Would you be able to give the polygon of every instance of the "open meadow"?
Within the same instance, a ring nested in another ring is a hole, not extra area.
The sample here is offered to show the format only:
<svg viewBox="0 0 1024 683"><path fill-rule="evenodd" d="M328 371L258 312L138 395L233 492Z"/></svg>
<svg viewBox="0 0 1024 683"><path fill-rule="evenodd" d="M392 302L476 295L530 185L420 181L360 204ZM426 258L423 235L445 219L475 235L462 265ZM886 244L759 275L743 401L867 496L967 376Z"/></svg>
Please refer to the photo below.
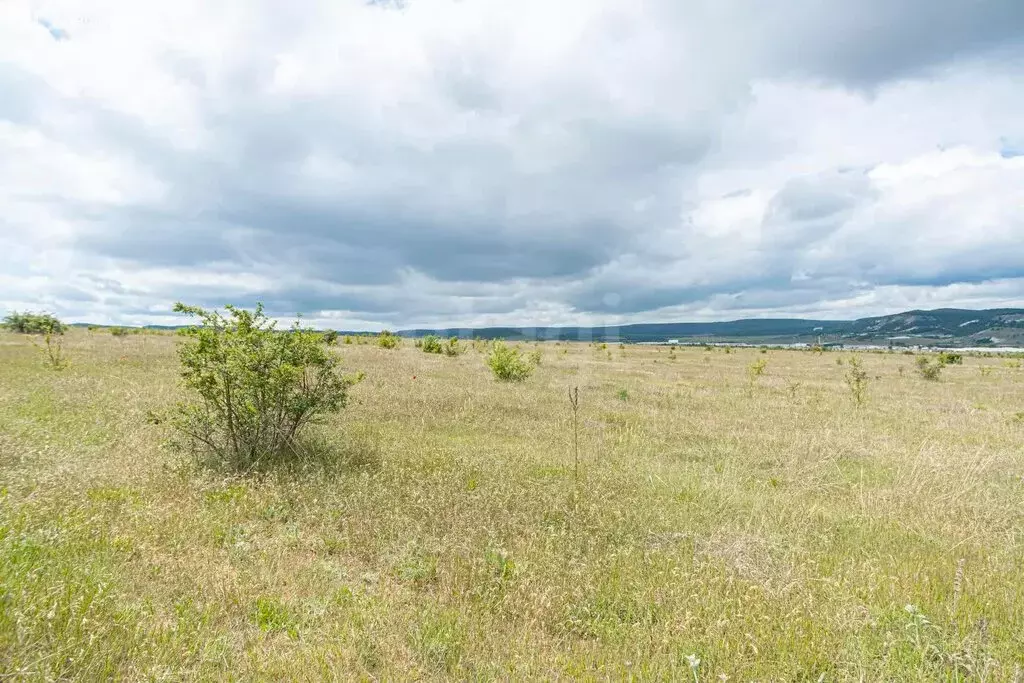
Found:
<svg viewBox="0 0 1024 683"><path fill-rule="evenodd" d="M173 334L113 335L76 329L67 334L68 369L48 370L30 336L0 333L0 676L18 679L261 680L367 679L606 679L732 681L1024 680L1024 372L1018 359L967 357L928 382L908 354L780 351L541 343L542 363L525 383L502 383L492 377L479 344L456 357L423 353L406 338L397 350L337 342L346 372L365 372L344 410L313 430L316 439L301 463L247 476L227 476L166 447L168 431L147 418L183 398ZM855 354L863 371L864 403L858 406L847 380ZM568 389L579 386L578 469Z"/></svg>

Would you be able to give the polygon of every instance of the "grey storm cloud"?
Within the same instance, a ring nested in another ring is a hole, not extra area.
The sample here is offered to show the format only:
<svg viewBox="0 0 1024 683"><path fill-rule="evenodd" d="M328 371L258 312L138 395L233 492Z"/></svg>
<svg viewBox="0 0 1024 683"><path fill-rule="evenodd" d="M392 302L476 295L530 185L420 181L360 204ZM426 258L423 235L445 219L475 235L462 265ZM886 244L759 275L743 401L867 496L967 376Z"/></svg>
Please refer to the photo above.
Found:
<svg viewBox="0 0 1024 683"><path fill-rule="evenodd" d="M275 314L302 312L315 321L372 325L611 322L703 316L740 308L759 314L845 310L847 300L876 288L909 287L869 313L958 284L1024 277L1024 224L1011 192L1024 181L1024 158L1006 152L1008 141L1024 139L1023 94L1009 86L1024 74L1024 4L1010 0L966 2L797 0L775 8L736 0L630 3L616 1L510 4L491 1L227 3L215 14L197 0L147 13L148 3L113 3L88 17L31 5L6 10L0 28L0 238L9 279L0 309L44 303L76 319L163 321L176 298L211 305L264 301ZM955 98L955 139L934 112Z"/></svg>

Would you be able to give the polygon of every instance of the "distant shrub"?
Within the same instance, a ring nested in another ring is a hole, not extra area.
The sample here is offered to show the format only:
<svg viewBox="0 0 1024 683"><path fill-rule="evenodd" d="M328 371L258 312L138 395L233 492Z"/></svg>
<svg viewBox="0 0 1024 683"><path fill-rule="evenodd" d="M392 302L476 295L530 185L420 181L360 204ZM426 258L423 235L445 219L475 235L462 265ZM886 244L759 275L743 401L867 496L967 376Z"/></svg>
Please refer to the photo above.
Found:
<svg viewBox="0 0 1024 683"><path fill-rule="evenodd" d="M420 341L420 348L426 353L440 354L443 353L443 345L440 337L433 335L428 335L421 340Z"/></svg>
<svg viewBox="0 0 1024 683"><path fill-rule="evenodd" d="M343 340L344 345L350 345L353 343L353 339L350 335L346 335Z"/></svg>
<svg viewBox="0 0 1024 683"><path fill-rule="evenodd" d="M296 451L296 439L304 427L345 406L348 388L356 381L338 374L338 358L326 349L318 332L300 328L297 322L288 333L280 333L264 314L261 305L253 312L229 306L227 315L177 303L173 310L200 319L200 324L182 330L189 341L178 348L185 386L197 394L199 401L179 406L170 424L181 437L179 445L207 456L212 462L239 470L248 470L269 458Z"/></svg>
<svg viewBox="0 0 1024 683"><path fill-rule="evenodd" d="M766 359L759 359L748 366L748 376L752 387L764 373L767 367L768 363Z"/></svg>
<svg viewBox="0 0 1024 683"><path fill-rule="evenodd" d="M328 330L322 333L322 339L325 344L330 345L335 345L338 339L338 335L337 331L333 330Z"/></svg>
<svg viewBox="0 0 1024 683"><path fill-rule="evenodd" d="M396 349L400 344L400 337L388 330L383 330L377 337L377 343L379 347L386 349Z"/></svg>
<svg viewBox="0 0 1024 683"><path fill-rule="evenodd" d="M460 355L463 350L458 337L456 336L451 336L445 344L443 349L445 356L454 357Z"/></svg>
<svg viewBox="0 0 1024 683"><path fill-rule="evenodd" d="M62 335L68 327L52 314L44 312L19 312L15 311L5 317L1 327L13 332L23 334L41 334Z"/></svg>
<svg viewBox="0 0 1024 683"><path fill-rule="evenodd" d="M852 357L848 362L849 369L845 376L846 381L853 397L855 403L858 407L863 405L866 401L866 394L868 382L868 373L863 369L859 360L857 357Z"/></svg>
<svg viewBox="0 0 1024 683"><path fill-rule="evenodd" d="M916 366L919 373L924 379L931 381L938 381L943 365L926 356L919 356L916 361Z"/></svg>
<svg viewBox="0 0 1024 683"><path fill-rule="evenodd" d="M628 401L628 391L624 388L618 390L616 396L621 401Z"/></svg>
<svg viewBox="0 0 1024 683"><path fill-rule="evenodd" d="M487 364L496 378L501 381L512 382L524 381L531 375L536 366L523 358L520 349L508 346L504 341L496 341L492 346L486 360Z"/></svg>
<svg viewBox="0 0 1024 683"><path fill-rule="evenodd" d="M542 364L542 353L540 349L534 349L529 356L529 361L533 366L538 367Z"/></svg>
<svg viewBox="0 0 1024 683"><path fill-rule="evenodd" d="M961 353L947 352L944 351L939 353L937 361L939 364L944 366L949 365L963 365L963 357Z"/></svg>
<svg viewBox="0 0 1024 683"><path fill-rule="evenodd" d="M129 329L122 327L111 327L109 330L111 335L117 337L121 337L129 335Z"/></svg>

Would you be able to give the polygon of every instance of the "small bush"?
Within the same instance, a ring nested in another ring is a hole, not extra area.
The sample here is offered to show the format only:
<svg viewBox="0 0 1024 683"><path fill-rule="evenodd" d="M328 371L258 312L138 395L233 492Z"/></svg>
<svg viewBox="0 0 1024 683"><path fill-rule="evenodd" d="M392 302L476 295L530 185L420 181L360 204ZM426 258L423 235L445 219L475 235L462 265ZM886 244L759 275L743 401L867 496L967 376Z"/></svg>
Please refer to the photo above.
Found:
<svg viewBox="0 0 1024 683"><path fill-rule="evenodd" d="M10 331L23 334L41 334L62 335L68 328L57 317L49 313L24 312L20 313L15 311L5 317L1 326Z"/></svg>
<svg viewBox="0 0 1024 683"><path fill-rule="evenodd" d="M448 340L444 346L444 353L446 356L453 357L460 355L463 350L461 346L459 338L457 336L453 336Z"/></svg>
<svg viewBox="0 0 1024 683"><path fill-rule="evenodd" d="M428 353L439 354L443 353L443 345L440 337L433 335L428 335L421 340L420 346L424 353Z"/></svg>
<svg viewBox="0 0 1024 683"><path fill-rule="evenodd" d="M931 381L938 381L943 365L938 362L933 360L926 356L919 356L916 361L917 370L924 379Z"/></svg>
<svg viewBox="0 0 1024 683"><path fill-rule="evenodd" d="M536 366L522 357L521 351L517 348L511 347L501 341L497 341L492 346L486 360L495 377L500 381L513 382L524 381L531 375Z"/></svg>
<svg viewBox="0 0 1024 683"><path fill-rule="evenodd" d="M767 367L768 363L766 359L759 359L748 366L748 375L751 387L755 385L757 381L764 373Z"/></svg>
<svg viewBox="0 0 1024 683"><path fill-rule="evenodd" d="M852 357L848 364L850 369L845 376L846 382L849 387L855 403L858 407L863 405L866 401L866 394L868 382L868 374L862 367L857 357Z"/></svg>
<svg viewBox="0 0 1024 683"><path fill-rule="evenodd" d="M963 357L961 353L947 352L940 352L937 361L941 366L952 365L963 365Z"/></svg>
<svg viewBox="0 0 1024 683"><path fill-rule="evenodd" d="M129 329L122 327L111 327L110 330L111 335L118 337L123 337L129 335Z"/></svg>
<svg viewBox="0 0 1024 683"><path fill-rule="evenodd" d="M400 337L388 330L383 330L377 337L377 343L379 347L386 349L396 349L400 344Z"/></svg>
<svg viewBox="0 0 1024 683"><path fill-rule="evenodd" d="M542 364L542 353L540 349L534 349L529 356L529 361L533 366L538 367Z"/></svg>
<svg viewBox="0 0 1024 683"><path fill-rule="evenodd" d="M351 336L350 335L346 335L343 340L344 345L351 345L353 344L353 340Z"/></svg>
<svg viewBox="0 0 1024 683"><path fill-rule="evenodd" d="M326 349L318 332L300 328L297 322L288 333L279 333L259 305L254 312L227 306L228 315L178 303L173 310L200 319L202 324L182 330L189 341L178 348L185 386L195 392L199 401L179 406L171 422L180 437L178 444L194 452L206 455L212 463L247 471L267 459L289 452L296 455L296 440L304 427L345 406L348 388L357 381L337 373L338 358Z"/></svg>
<svg viewBox="0 0 1024 683"><path fill-rule="evenodd" d="M337 331L333 330L328 330L322 333L322 338L323 342L328 345L334 345L337 343L338 335Z"/></svg>

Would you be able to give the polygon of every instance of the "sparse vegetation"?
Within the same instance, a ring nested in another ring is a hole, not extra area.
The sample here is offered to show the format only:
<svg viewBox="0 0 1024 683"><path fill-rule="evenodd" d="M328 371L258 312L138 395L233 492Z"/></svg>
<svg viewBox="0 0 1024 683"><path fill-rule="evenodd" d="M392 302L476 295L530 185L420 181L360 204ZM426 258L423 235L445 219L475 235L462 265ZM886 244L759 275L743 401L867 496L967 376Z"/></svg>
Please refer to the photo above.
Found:
<svg viewBox="0 0 1024 683"><path fill-rule="evenodd" d="M1012 681L1024 650L1024 562L1014 534L1019 527L1024 421L1019 374L994 356L964 363L994 369L989 375L946 368L941 385L914 380L915 366L897 353L856 356L870 375L867 408L851 419L848 350L840 370L829 355L775 349L758 391L747 392L750 362L769 357L747 347L702 364L702 348L678 348L679 363L665 362L668 349L638 344L611 364L592 345L563 342L522 385L499 384L475 353L443 360L424 356L410 343L383 353L372 334L355 336L341 357L369 375L343 411L328 414L298 442L307 453L320 447L335 467L273 466L253 475L196 468L193 459L166 449L167 431L145 425L146 414L171 415L177 402L200 400L181 380L176 347L198 342L167 333L120 340L72 327L62 340L73 362L62 374L45 371L31 336L0 332L0 671L14 680L288 680L292 679L421 680ZM339 356L313 332L310 342L324 355ZM579 411L566 401L567 387L579 386Z"/></svg>
<svg viewBox="0 0 1024 683"><path fill-rule="evenodd" d="M426 353L437 354L442 354L451 357L459 356L464 351L458 337L454 336L445 341L435 335L428 335L416 341L416 346Z"/></svg>
<svg viewBox="0 0 1024 683"><path fill-rule="evenodd" d="M849 368L845 375L845 379L855 403L859 407L863 405L866 401L866 395L869 377L867 371L863 369L861 362L856 356L852 356L847 364Z"/></svg>
<svg viewBox="0 0 1024 683"><path fill-rule="evenodd" d="M445 344L443 351L446 356L453 357L461 355L463 351L463 348L459 339L457 336L451 336Z"/></svg>
<svg viewBox="0 0 1024 683"><path fill-rule="evenodd" d="M932 381L938 381L940 377L941 372L944 365L938 361L926 356L918 356L916 360L916 367L918 372L925 380Z"/></svg>
<svg viewBox="0 0 1024 683"><path fill-rule="evenodd" d="M46 329L42 334L43 341L40 347L44 356L44 364L49 368L53 370L64 370L68 365L68 361L63 349L63 329L59 324L50 329Z"/></svg>
<svg viewBox="0 0 1024 683"><path fill-rule="evenodd" d="M747 369L748 373L748 377L751 389L755 386L760 377L763 376L766 370L768 363L767 359L758 359L750 364Z"/></svg>

